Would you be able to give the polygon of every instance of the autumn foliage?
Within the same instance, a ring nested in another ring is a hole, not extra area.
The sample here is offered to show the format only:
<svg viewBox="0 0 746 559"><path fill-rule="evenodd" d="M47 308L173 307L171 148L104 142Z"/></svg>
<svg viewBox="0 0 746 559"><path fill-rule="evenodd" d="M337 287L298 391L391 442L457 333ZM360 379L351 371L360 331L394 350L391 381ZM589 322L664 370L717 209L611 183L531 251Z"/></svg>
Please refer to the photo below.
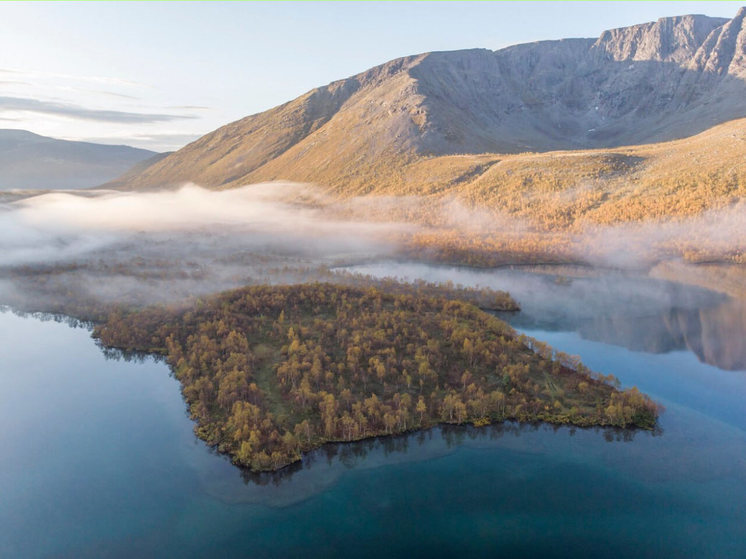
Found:
<svg viewBox="0 0 746 559"><path fill-rule="evenodd" d="M289 286L256 286L230 291L203 301L188 309L151 308L130 312L115 311L95 332L105 346L164 354L183 388L199 436L233 458L234 462L257 471L278 469L301 458L302 453L329 441L349 441L404 432L443 423L482 425L508 419L572 424L653 427L658 412L653 402L635 390L621 393L605 379L590 374L575 357L555 353L549 346L515 333L506 323L468 303L420 294L387 293L375 288L362 289L328 284L309 284Z"/></svg>

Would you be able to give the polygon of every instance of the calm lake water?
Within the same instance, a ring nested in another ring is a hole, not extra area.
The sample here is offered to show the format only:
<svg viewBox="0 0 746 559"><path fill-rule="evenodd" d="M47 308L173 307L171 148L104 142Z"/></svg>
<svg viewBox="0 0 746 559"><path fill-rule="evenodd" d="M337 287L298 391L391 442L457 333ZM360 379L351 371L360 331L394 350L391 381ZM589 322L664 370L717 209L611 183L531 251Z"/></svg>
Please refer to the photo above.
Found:
<svg viewBox="0 0 746 559"><path fill-rule="evenodd" d="M666 406L658 433L506 425L483 428L443 428L409 436L328 447L309 456L301 467L278 476L247 477L195 439L178 386L163 362L107 360L87 330L52 321L0 312L0 557L205 557L449 556L746 557L746 363L744 347L746 315L741 304L705 291L611 274L577 278L503 270L488 272L385 263L356 268L369 274L436 279L508 289L522 302L524 311L509 318L515 327L564 351L580 355L591 368L618 376L625 386L636 385Z"/></svg>

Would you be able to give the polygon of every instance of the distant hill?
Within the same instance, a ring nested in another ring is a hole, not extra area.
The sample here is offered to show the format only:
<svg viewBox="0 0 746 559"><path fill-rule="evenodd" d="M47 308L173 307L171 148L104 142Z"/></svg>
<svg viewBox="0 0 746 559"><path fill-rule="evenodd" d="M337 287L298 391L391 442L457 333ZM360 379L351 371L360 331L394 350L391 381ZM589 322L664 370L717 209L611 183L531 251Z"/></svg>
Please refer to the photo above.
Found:
<svg viewBox="0 0 746 559"><path fill-rule="evenodd" d="M313 90L281 106L226 125L136 173L132 173L114 184L122 188L154 188L172 186L188 181L218 189L269 180L282 179L317 183L344 196L383 192L432 193L435 188L448 191L483 174L485 168L468 164L464 173L450 172L465 167L454 159L462 155L506 154L611 148L670 141L695 135L722 123L746 117L746 7L731 20L695 15L666 18L650 23L606 31L597 39L573 39L517 45L496 51L482 49L428 53L394 60L352 77ZM639 160L622 158L621 170L615 162L610 168L612 173L634 168ZM683 165L695 165L692 159L680 158Z"/></svg>
<svg viewBox="0 0 746 559"><path fill-rule="evenodd" d="M83 142L67 141L42 136L23 130L2 129L0 133L0 190L19 189L75 189L95 186L121 175L135 165L158 155L154 152L122 145L114 146Z"/></svg>

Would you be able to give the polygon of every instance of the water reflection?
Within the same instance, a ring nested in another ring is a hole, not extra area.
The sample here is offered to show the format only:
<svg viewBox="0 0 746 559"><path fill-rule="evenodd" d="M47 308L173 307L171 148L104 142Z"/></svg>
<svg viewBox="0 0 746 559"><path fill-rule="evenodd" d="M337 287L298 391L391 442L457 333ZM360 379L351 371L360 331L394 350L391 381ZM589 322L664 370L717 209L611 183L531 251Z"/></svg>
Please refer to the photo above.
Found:
<svg viewBox="0 0 746 559"><path fill-rule="evenodd" d="M746 301L735 299L704 289L622 272L587 268L544 268L538 272L518 268L510 269L478 270L400 262L385 262L355 266L350 270L379 277L394 276L406 280L451 281L469 286L479 285L508 291L522 304L521 312L503 316L515 327L522 329L578 332L584 338L651 353L663 353L679 350L690 350L700 361L727 370L746 370Z"/></svg>
<svg viewBox="0 0 746 559"><path fill-rule="evenodd" d="M95 340L96 345L101 351L104 357L108 361L123 361L129 363L142 363L148 360L152 360L156 362L165 362L166 358L164 355L148 353L147 352L132 350L126 350L104 346L99 340Z"/></svg>
<svg viewBox="0 0 746 559"><path fill-rule="evenodd" d="M82 320L66 315L42 312L27 312L16 309L7 305L0 304L0 313L10 313L21 318L35 319L41 322L54 322L60 324L64 324L73 329L81 328L90 330L94 325L90 322Z"/></svg>
<svg viewBox="0 0 746 559"><path fill-rule="evenodd" d="M305 455L303 460L276 472L254 473L247 470L238 470L238 476L224 476L220 479L205 480L205 489L213 496L227 503L258 503L274 507L284 507L303 501L336 485L341 477L354 471L425 462L446 456L466 448L490 449L494 451L519 450L532 454L549 454L558 451L545 448L554 446L553 442L562 441L566 444L576 438L582 439L584 445L597 446L598 442L627 444L637 440L646 440L664 435L661 429L654 432L611 428L583 428L568 426L508 422L482 427L445 425L404 435L375 438L349 443L330 443ZM244 487L237 485L238 478Z"/></svg>
<svg viewBox="0 0 746 559"><path fill-rule="evenodd" d="M653 353L663 353L679 350L688 350L695 354L700 361L725 370L746 370L746 302L742 300L728 299L716 305L699 308L670 308L647 314L632 312L628 309L617 313L615 308L604 308L593 318L579 317L574 324L564 322L560 325L551 325L558 329L572 327L586 339L622 346L632 350ZM535 327L537 322L543 322L529 315L522 317L509 317L514 324L526 327Z"/></svg>

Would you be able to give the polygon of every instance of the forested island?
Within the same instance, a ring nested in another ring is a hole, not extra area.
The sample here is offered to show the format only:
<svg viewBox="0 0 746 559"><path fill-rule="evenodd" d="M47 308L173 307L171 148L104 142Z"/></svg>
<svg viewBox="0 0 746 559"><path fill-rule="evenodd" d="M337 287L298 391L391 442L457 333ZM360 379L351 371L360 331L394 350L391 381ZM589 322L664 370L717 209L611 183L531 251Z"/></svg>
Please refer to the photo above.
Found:
<svg viewBox="0 0 746 559"><path fill-rule="evenodd" d="M424 293L386 292L377 288L358 288L322 283L285 286L250 286L206 298L186 308L153 307L114 311L93 332L105 347L164 355L181 385L199 437L231 457L234 463L255 471L274 471L299 460L303 453L330 441L350 441L426 428L440 423L484 425L504 420L539 421L561 424L654 428L659 408L636 389L621 391L614 386L614 378L591 374L576 358L553 351L549 346L518 334L503 321L469 303Z"/></svg>

